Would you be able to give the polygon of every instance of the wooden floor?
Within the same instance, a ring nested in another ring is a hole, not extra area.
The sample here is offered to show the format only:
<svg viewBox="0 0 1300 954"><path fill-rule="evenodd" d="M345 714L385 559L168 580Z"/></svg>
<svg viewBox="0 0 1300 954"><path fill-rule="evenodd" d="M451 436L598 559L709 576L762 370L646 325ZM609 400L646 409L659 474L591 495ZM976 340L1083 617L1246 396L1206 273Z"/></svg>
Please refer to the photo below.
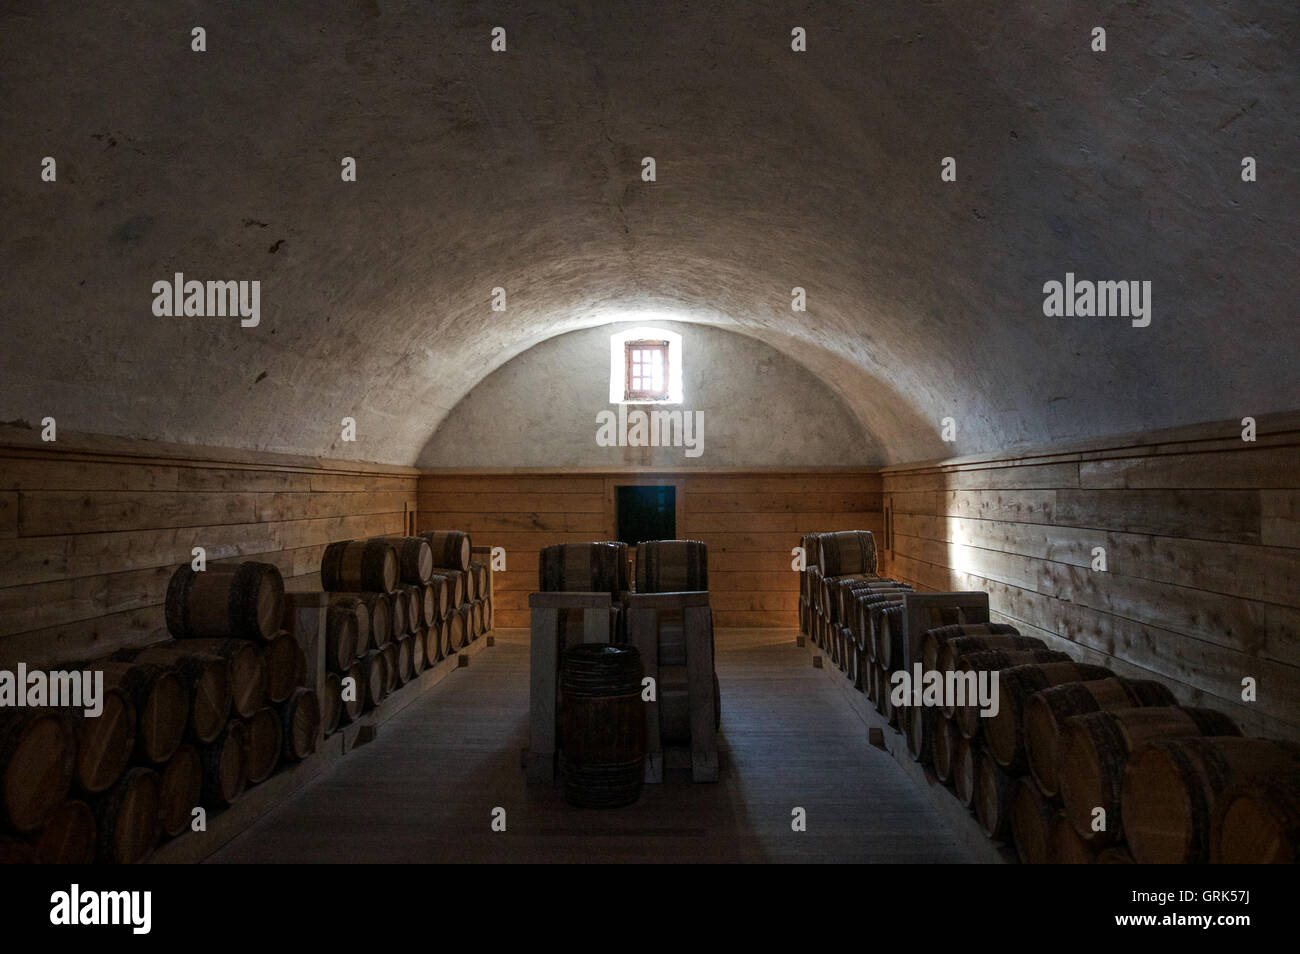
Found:
<svg viewBox="0 0 1300 954"><path fill-rule="evenodd" d="M210 858L216 862L343 862L804 861L925 863L970 861L934 810L887 753L868 745L866 726L847 700L848 685L841 675L810 667L808 650L796 648L794 630L733 629L717 632L717 663L722 694L722 778L718 784L693 784L686 769L667 772L664 785L647 786L638 804L611 812L574 809L548 788L526 786L519 754L527 740L528 669L527 630L497 630L495 644L381 727L376 740L352 752ZM492 832L491 819L495 807L506 808L507 832ZM790 830L794 807L807 810L807 832Z"/></svg>

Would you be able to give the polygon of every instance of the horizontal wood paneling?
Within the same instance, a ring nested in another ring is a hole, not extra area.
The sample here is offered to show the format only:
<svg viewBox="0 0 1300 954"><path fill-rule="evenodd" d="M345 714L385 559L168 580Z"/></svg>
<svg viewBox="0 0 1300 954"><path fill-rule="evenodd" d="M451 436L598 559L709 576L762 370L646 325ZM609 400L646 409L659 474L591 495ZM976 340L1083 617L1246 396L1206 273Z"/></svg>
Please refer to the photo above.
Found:
<svg viewBox="0 0 1300 954"><path fill-rule="evenodd" d="M791 567L791 553L802 533L830 529L866 529L881 532L880 479L875 474L765 473L761 474L607 475L582 474L569 479L552 474L468 475L429 474L421 477L418 496L420 529L455 528L471 531L476 546L500 546L506 548L507 572L495 574L497 625L528 626L527 594L536 590L538 551L551 544L613 538L616 532L612 489L619 484L669 482L679 487L677 536L705 541L709 547L711 599L717 626L791 626L796 618L799 579Z"/></svg>
<svg viewBox="0 0 1300 954"><path fill-rule="evenodd" d="M1082 450L1071 460L1019 466L1009 461L886 471L883 475L884 500L893 509L894 547L886 554L889 573L926 589L980 589L989 591L993 610L1024 631L1044 635L1082 660L1108 665L1122 674L1161 679L1187 704L1210 705L1229 713L1250 731L1300 739L1300 555L1295 548L1300 479L1300 447L1275 435L1267 447L1226 443L1191 454L1159 445L1092 456ZM1242 679L1257 679L1258 701L1241 701ZM1095 546L1105 548L1107 571L1092 570Z"/></svg>
<svg viewBox="0 0 1300 954"><path fill-rule="evenodd" d="M205 547L208 562L240 558L275 563L286 577L318 572L323 548L331 541L402 532L406 511L416 506L416 475L396 468L318 464L302 459L259 455L256 461L155 458L152 444L137 444L138 455L128 457L126 444L116 442L110 460L71 450L0 449L0 513L0 665L50 666L161 639L166 634L162 608L168 579L176 566L191 559L194 546Z"/></svg>

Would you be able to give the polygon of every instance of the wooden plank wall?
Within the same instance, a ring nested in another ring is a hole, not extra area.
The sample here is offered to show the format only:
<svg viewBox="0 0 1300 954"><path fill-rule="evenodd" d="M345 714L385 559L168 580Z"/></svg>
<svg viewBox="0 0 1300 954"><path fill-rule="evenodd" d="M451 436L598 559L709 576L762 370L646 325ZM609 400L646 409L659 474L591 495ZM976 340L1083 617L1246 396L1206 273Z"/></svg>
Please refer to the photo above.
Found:
<svg viewBox="0 0 1300 954"><path fill-rule="evenodd" d="M1260 436L1257 444L1234 438L1160 443L1019 459L992 459L949 466L887 469L883 475L884 501L894 534L885 558L888 572L923 589L987 589L997 616L1082 661L1107 665L1122 675L1164 681L1185 704L1210 706L1230 714L1248 732L1300 740L1300 429ZM1242 679L1257 679L1258 700L1242 702ZM1094 547L1105 547L1108 572L1093 571Z"/></svg>
<svg viewBox="0 0 1300 954"><path fill-rule="evenodd" d="M528 626L527 594L537 588L538 553L544 546L615 538L614 487L634 483L671 484L677 487L677 536L703 540L709 547L711 601L717 626L797 626L798 577L791 569L791 549L799 544L800 533L831 529L881 530L880 477L873 473L808 473L737 473L640 475L527 473L501 474L428 473L419 479L419 528L469 530L476 546L503 546L507 553L507 573L494 575L496 624L503 627Z"/></svg>
<svg viewBox="0 0 1300 954"><path fill-rule="evenodd" d="M335 540L401 532L416 495L416 471L243 453L229 460L156 456L163 445L140 444L133 455L125 442L116 441L112 453L56 450L33 447L0 447L0 669L22 662L41 668L155 641L166 636L162 607L170 572L182 562L190 562L193 546L204 546L209 562L237 557L275 563L286 576L317 573L325 544Z"/></svg>

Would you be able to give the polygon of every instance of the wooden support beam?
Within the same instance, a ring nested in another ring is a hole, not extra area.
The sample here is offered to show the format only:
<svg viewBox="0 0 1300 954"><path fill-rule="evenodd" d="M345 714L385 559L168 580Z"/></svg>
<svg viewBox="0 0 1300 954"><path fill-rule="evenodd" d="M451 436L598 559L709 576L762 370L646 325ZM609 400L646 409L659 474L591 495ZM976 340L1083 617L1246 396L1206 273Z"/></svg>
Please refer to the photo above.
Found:
<svg viewBox="0 0 1300 954"><path fill-rule="evenodd" d="M717 740L717 726L714 707L714 665L712 639L711 612L708 606L689 605L684 608L684 621L687 652L687 666L691 735L692 777L694 782L717 782L719 775Z"/></svg>
<svg viewBox="0 0 1300 954"><path fill-rule="evenodd" d="M646 731L645 782L649 784L661 783L663 776L663 761L658 698L658 611L652 606L639 605L629 600L627 622L629 643L637 648L641 657L644 673L655 680L656 692L654 699L645 703Z"/></svg>

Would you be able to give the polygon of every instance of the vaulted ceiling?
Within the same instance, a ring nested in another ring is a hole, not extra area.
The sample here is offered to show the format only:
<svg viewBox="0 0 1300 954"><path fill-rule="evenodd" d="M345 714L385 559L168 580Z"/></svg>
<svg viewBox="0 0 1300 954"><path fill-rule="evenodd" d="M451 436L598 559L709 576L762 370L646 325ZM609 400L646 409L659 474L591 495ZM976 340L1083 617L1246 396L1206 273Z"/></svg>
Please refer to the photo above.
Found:
<svg viewBox="0 0 1300 954"><path fill-rule="evenodd" d="M411 463L457 401L495 369L543 340L574 329L647 316L713 324L759 339L804 365L845 401L890 462L1296 409L1300 404L1298 361L1297 8L1290 2L1093 5L1037 2L702 3L146 2L119 5L18 1L0 10L1 420L55 415L70 430ZM155 317L151 285L178 272L195 279L261 281L261 324L247 329L231 318ZM1152 322L1043 315L1043 283L1070 272L1082 279L1151 281ZM341 417L357 419L358 443L340 443ZM939 441L941 418L957 422L956 445ZM57 182L40 181L43 156L57 158ZM506 28L507 52L490 51L492 27ZM1257 159L1258 182L1242 182L1242 157ZM807 289L807 312L791 311L792 287ZM357 181L341 181L342 157L356 158ZM807 30L807 52L791 51L793 27ZM206 53L190 50L193 27L206 29ZM1107 51L1092 52L1092 27L1105 27ZM944 156L956 159L956 182L939 179ZM490 310L496 286L507 290L507 311ZM657 181L641 180L645 156L655 157Z"/></svg>

